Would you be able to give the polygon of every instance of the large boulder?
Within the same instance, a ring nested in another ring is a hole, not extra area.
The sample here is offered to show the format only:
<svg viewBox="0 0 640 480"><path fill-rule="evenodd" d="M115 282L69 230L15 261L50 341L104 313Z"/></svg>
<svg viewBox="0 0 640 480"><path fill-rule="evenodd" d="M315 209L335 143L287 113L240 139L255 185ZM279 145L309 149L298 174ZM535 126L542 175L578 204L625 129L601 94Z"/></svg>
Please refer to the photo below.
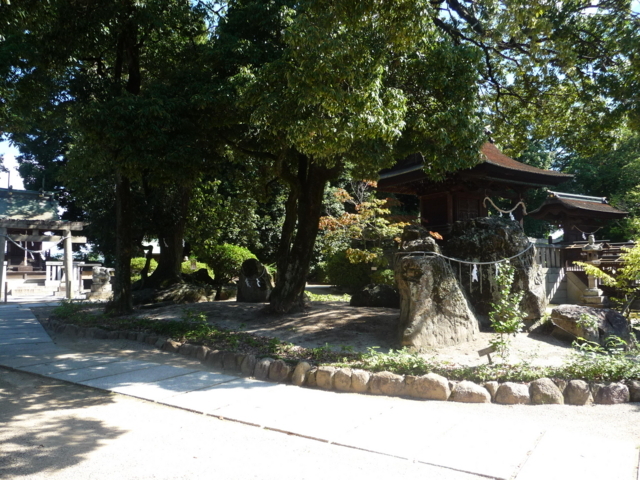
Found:
<svg viewBox="0 0 640 480"><path fill-rule="evenodd" d="M237 300L239 302L256 303L267 302L273 288L272 279L265 266L255 259L248 259L243 262L241 269L238 283Z"/></svg>
<svg viewBox="0 0 640 480"><path fill-rule="evenodd" d="M172 285L165 289L156 291L153 297L154 303L169 302L178 304L187 303L208 302L207 289L199 285L181 283Z"/></svg>
<svg viewBox="0 0 640 480"><path fill-rule="evenodd" d="M395 276L400 294L400 306L399 335L401 345L419 348L447 345L453 345L473 340L479 331L479 323L468 303L448 262L440 257L412 255L398 257L395 266Z"/></svg>
<svg viewBox="0 0 640 480"><path fill-rule="evenodd" d="M423 251L441 253L440 249L433 236L427 229L419 225L408 225L404 227L401 239L400 250L408 252L418 251L425 252Z"/></svg>
<svg viewBox="0 0 640 480"><path fill-rule="evenodd" d="M616 310L564 304L553 309L551 315L551 321L559 328L573 337L580 337L592 342L601 343L603 346L608 336L616 336L626 341L630 341L630 327L626 318Z"/></svg>
<svg viewBox="0 0 640 480"><path fill-rule="evenodd" d="M216 286L214 279L210 276L208 271L205 267L200 269L192 273L188 274L183 273L182 276L188 283L203 284L211 286Z"/></svg>
<svg viewBox="0 0 640 480"><path fill-rule="evenodd" d="M352 295L350 302L350 306L365 307L375 307L398 308L400 303L398 291L389 285L379 284L369 284Z"/></svg>
<svg viewBox="0 0 640 480"><path fill-rule="evenodd" d="M468 220L455 222L449 238L443 247L443 253L449 257L472 262L492 262L516 256L510 262L515 268L513 292L525 292L520 307L526 316L526 321L543 317L547 305L543 273L541 267L534 262L534 249L530 248L522 255L518 255L528 248L530 243L519 223L506 218L495 217L481 217ZM496 271L493 265L483 265L478 268L478 282L472 282L472 268L465 264L454 264L454 269L476 313L482 316L488 315L492 309L491 304L497 301L499 294L495 278Z"/></svg>

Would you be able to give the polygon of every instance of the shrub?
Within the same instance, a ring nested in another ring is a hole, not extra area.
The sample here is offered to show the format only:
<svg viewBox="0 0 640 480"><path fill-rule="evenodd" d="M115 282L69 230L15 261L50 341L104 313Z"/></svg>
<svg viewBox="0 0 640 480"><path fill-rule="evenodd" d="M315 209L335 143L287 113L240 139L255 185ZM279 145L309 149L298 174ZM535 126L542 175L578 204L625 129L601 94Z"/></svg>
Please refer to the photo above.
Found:
<svg viewBox="0 0 640 480"><path fill-rule="evenodd" d="M146 257L135 257L131 259L131 281L134 282L141 278L141 273L146 263ZM148 276L157 268L157 264L156 260L152 259L150 265Z"/></svg>
<svg viewBox="0 0 640 480"><path fill-rule="evenodd" d="M196 266L195 271L192 267L192 263L191 259L181 263L181 274L192 274L197 271L203 268L207 269L209 275L213 278L214 274L213 270L205 263L200 262L196 261L195 266Z"/></svg>
<svg viewBox="0 0 640 480"><path fill-rule="evenodd" d="M393 270L389 269L385 269L381 270L377 270L371 274L371 282L375 284L383 284L388 285L395 288L397 286L396 283Z"/></svg>
<svg viewBox="0 0 640 480"><path fill-rule="evenodd" d="M198 257L204 262L213 270L215 282L220 286L229 282L235 277L239 275L242 264L245 260L252 258L256 258L256 256L244 247L226 244L220 245L205 245L198 248Z"/></svg>
<svg viewBox="0 0 640 480"><path fill-rule="evenodd" d="M496 333L489 344L494 347L499 355L505 360L508 356L510 347L510 336L522 331L524 326L522 319L524 315L520 308L520 304L525 292L512 292L515 269L510 263L500 265L500 273L495 277L499 292L499 297L498 301L491 304L492 310L489 315L492 327Z"/></svg>
<svg viewBox="0 0 640 480"><path fill-rule="evenodd" d="M340 251L333 255L327 260L325 269L327 278L330 284L348 289L358 289L370 283L370 275L371 271L368 263L351 263L347 256L346 251Z"/></svg>

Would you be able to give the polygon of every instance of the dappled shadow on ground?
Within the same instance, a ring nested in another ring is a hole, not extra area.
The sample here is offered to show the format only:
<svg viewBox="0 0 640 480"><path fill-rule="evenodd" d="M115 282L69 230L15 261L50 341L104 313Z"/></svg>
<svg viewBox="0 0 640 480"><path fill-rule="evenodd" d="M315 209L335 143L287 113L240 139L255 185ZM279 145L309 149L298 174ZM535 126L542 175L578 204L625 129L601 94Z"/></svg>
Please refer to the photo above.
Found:
<svg viewBox="0 0 640 480"><path fill-rule="evenodd" d="M239 330L260 335L274 337L308 348L323 346L327 343L334 346L347 345L358 351L366 351L368 347L377 346L384 350L398 346L396 331L400 310L384 308L352 307L346 302L312 302L311 306L303 312L281 315L269 315L262 312L263 304L252 304L229 301L202 303L185 306L173 306L157 311L147 311L143 314L148 318L174 320L185 318L185 312L205 313L209 321L220 327L232 330Z"/></svg>
<svg viewBox="0 0 640 480"><path fill-rule="evenodd" d="M267 315L262 312L263 304L240 303L233 301L223 301L183 305L171 305L149 310L139 310L134 315L156 320L182 320L196 318L198 314L204 314L209 322L220 328L250 333L266 337L276 337L283 341L307 348L323 347L327 344L331 345L334 351L340 351L341 347L358 352L365 352L372 347L378 347L381 352L399 348L398 335L398 323L400 310L387 308L353 307L345 302L312 302L310 308L303 312L281 315ZM546 335L521 333L512 339L511 362L527 362L533 365L559 366L569 358L573 351L570 345ZM480 331L474 341L456 345L425 348L422 355L458 365L473 366L487 363L487 358L479 356L478 351L489 346L493 333ZM34 308L34 312L42 319L47 312ZM72 340L81 344L82 339ZM121 348L131 348L123 344Z"/></svg>
<svg viewBox="0 0 640 480"><path fill-rule="evenodd" d="M37 376L0 368L0 478L13 478L60 470L83 461L86 455L100 446L102 442L119 437L124 431L108 426L102 421L90 418L84 418L70 411L113 403L108 393L71 385Z"/></svg>

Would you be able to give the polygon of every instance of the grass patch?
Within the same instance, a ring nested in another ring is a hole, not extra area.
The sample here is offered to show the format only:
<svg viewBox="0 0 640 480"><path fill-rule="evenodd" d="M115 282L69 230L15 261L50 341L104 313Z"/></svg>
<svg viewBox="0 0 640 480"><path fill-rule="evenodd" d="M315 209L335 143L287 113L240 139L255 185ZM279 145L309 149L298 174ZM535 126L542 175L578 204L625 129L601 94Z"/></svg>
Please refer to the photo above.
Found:
<svg viewBox="0 0 640 480"><path fill-rule="evenodd" d="M329 294L325 295L317 294L307 291L305 291L311 301L316 302L350 302L351 295L347 294L337 295L333 294Z"/></svg>

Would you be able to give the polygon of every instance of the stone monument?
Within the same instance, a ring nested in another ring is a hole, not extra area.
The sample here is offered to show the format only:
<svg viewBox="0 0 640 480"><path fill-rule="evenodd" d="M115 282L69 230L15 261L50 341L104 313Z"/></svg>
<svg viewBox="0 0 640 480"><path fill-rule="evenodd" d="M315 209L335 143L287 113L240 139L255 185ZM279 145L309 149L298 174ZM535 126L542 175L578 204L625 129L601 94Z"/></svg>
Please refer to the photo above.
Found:
<svg viewBox="0 0 640 480"><path fill-rule="evenodd" d="M97 266L92 268L92 279L91 292L87 294L87 299L92 300L109 300L112 296L111 273L115 269L99 266Z"/></svg>
<svg viewBox="0 0 640 480"><path fill-rule="evenodd" d="M273 287L271 277L265 266L255 259L248 259L243 262L240 272L237 293L237 302L243 302L254 303L267 302Z"/></svg>

